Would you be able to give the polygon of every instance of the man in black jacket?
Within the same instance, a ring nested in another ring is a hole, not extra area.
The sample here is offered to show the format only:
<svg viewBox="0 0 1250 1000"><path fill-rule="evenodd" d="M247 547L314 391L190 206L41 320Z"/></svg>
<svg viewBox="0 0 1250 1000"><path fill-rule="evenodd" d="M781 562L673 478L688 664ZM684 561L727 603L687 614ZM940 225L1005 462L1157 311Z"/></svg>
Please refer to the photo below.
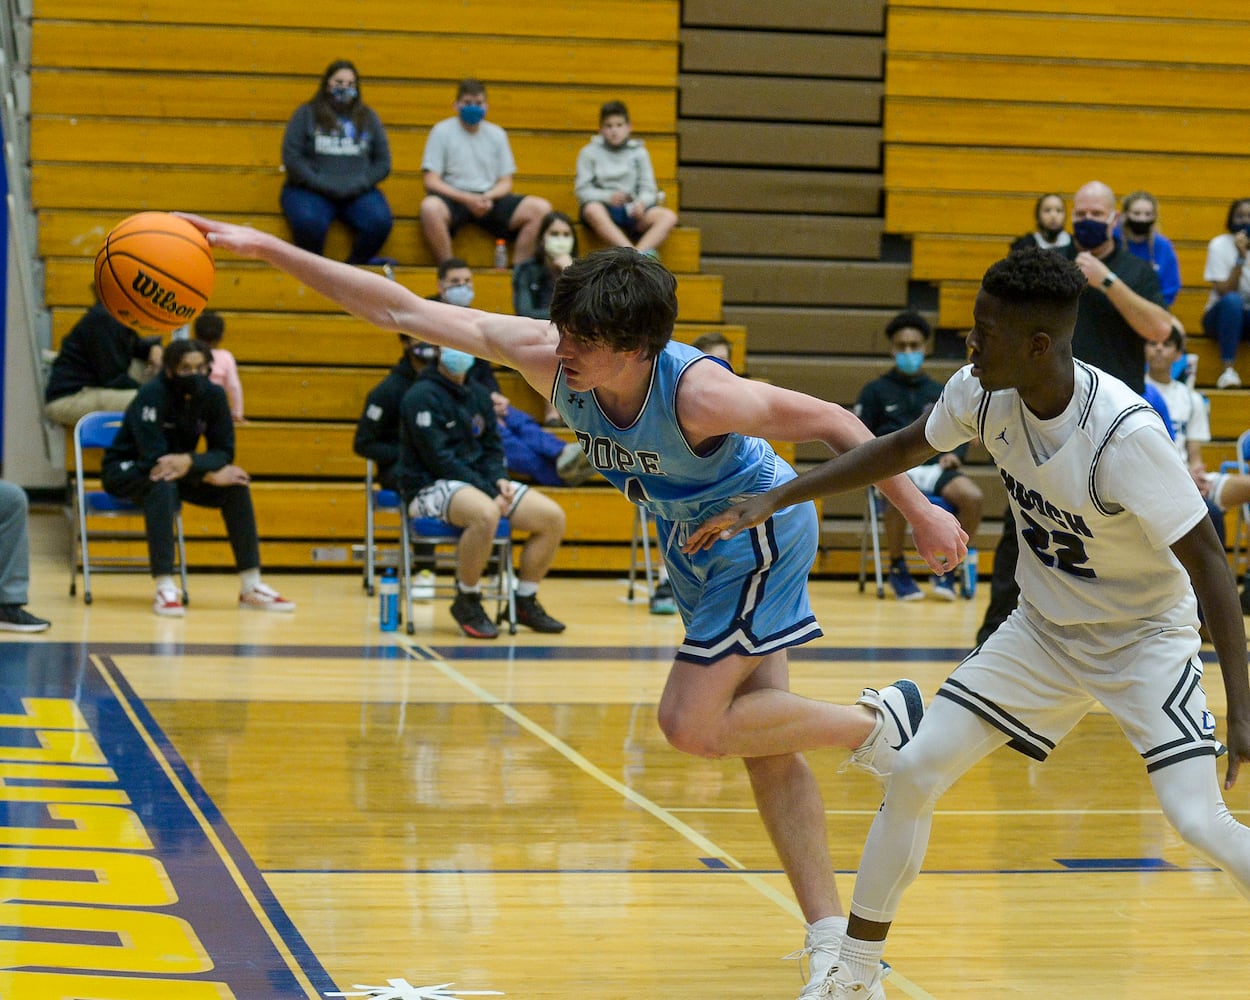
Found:
<svg viewBox="0 0 1250 1000"><path fill-rule="evenodd" d="M399 338L404 354L383 380L368 393L362 414L358 422L352 450L359 456L374 461L376 468L376 483L383 488L395 490L400 454L400 405L404 396L414 383L420 371L438 356L438 349L401 334Z"/></svg>
<svg viewBox="0 0 1250 1000"><path fill-rule="evenodd" d="M438 364L423 369L401 402L398 484L412 517L437 517L463 529L457 553L458 593L450 611L465 634L473 638L494 639L499 632L481 605L480 579L488 561L500 517L508 517L515 528L528 533L521 555L516 597L517 621L538 632L563 632L565 625L548 614L537 599L537 588L549 569L565 529L564 511L552 500L531 487L509 480L490 392L466 378L475 358L463 352L442 348Z"/></svg>
<svg viewBox="0 0 1250 1000"><path fill-rule="evenodd" d="M139 376L145 381L159 370L163 358L160 337L139 337L134 330L115 319L100 302L96 302L78 321L66 336L52 365L45 391L45 415L53 422L72 428L86 413L98 410L121 411L130 403L141 383Z"/></svg>
<svg viewBox="0 0 1250 1000"><path fill-rule="evenodd" d="M174 517L180 501L221 509L241 580L239 607L288 613L296 606L261 581L258 536L246 471L233 464L235 442L233 424L225 391L209 381L211 351L194 339L175 341L164 354L161 375L142 387L124 413L124 421L103 459L102 484L109 493L132 501L143 507L151 571L156 583L155 614L178 618L185 614L180 592L174 581ZM205 439L206 450L196 452L201 437Z"/></svg>

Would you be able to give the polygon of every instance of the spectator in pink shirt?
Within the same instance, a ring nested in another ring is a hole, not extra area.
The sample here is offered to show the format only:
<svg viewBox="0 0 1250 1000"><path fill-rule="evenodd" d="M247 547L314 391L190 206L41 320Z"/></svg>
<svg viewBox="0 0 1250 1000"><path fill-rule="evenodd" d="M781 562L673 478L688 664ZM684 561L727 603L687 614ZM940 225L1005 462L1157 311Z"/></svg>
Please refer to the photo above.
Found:
<svg viewBox="0 0 1250 1000"><path fill-rule="evenodd" d="M237 424L244 422L242 387L235 358L230 351L219 346L224 335L224 320L216 311L206 310L196 317L194 324L194 337L210 348L212 357L210 381L223 388L226 393L233 422Z"/></svg>

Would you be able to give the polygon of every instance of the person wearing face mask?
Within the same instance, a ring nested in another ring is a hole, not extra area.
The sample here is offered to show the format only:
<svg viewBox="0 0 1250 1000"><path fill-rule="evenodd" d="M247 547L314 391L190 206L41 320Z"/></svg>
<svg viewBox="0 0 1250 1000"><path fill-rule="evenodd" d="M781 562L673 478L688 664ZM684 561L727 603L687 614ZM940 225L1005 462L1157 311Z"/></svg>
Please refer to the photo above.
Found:
<svg viewBox="0 0 1250 1000"><path fill-rule="evenodd" d="M1103 182L1089 181L1076 192L1073 202L1072 244L1057 251L1075 262L1088 281L1079 299L1072 349L1075 357L1118 378L1139 394L1145 395L1146 344L1165 342L1172 333L1174 320L1164 307L1159 281L1152 267L1121 246L1113 234L1119 217L1114 192ZM1010 505L1004 514L1002 536L996 548L989 603L976 639L978 645L990 637L1017 606L1020 590L1015 578L1020 542Z"/></svg>
<svg viewBox="0 0 1250 1000"><path fill-rule="evenodd" d="M1250 332L1250 269L1243 267L1250 248L1250 199L1237 199L1230 205L1226 220L1226 232L1218 235L1209 242L1203 279L1211 284L1211 290L1202 319L1203 328L1207 335L1218 338L1224 370L1216 381L1217 388L1235 388L1243 383L1235 367L1236 357L1241 340Z"/></svg>
<svg viewBox="0 0 1250 1000"><path fill-rule="evenodd" d="M499 631L482 605L481 584L500 517L508 517L515 529L528 535L522 548L516 594L516 621L538 632L561 633L566 626L549 615L537 599L537 590L551 565L564 534L565 512L545 494L508 478L492 393L467 378L477 359L465 352L443 347L438 360L421 371L401 401L398 487L412 517L437 517L463 529L457 552L457 593L450 612L464 634L477 639L496 639Z"/></svg>
<svg viewBox="0 0 1250 1000"><path fill-rule="evenodd" d="M1156 198L1147 191L1137 191L1123 198L1120 237L1123 246L1139 259L1149 264L1157 274L1164 306L1171 307L1182 285L1178 261L1172 242L1158 230L1158 203Z"/></svg>
<svg viewBox="0 0 1250 1000"><path fill-rule="evenodd" d="M514 311L516 315L548 320L556 279L578 255L577 237L572 221L565 213L554 211L544 216L540 228L538 249L533 258L517 265L512 277Z"/></svg>
<svg viewBox="0 0 1250 1000"><path fill-rule="evenodd" d="M663 194L658 189L650 157L643 143L631 135L632 128L626 105L617 99L602 104L600 111L600 132L579 153L576 164L574 193L579 203L582 220L609 246L633 246L640 252L657 255L657 249L677 224L677 214L661 204Z"/></svg>
<svg viewBox="0 0 1250 1000"><path fill-rule="evenodd" d="M1043 249L1057 249L1068 246L1071 242L1070 234L1064 229L1066 218L1066 209L1063 196L1056 193L1046 193L1039 197L1035 205L1035 230L1016 239L1010 246L1013 251L1028 247L1036 246Z"/></svg>
<svg viewBox="0 0 1250 1000"><path fill-rule="evenodd" d="M453 256L452 237L466 223L474 223L498 239L515 238L515 260L528 260L534 253L540 222L553 206L544 198L513 192L513 177L517 169L505 130L486 119L488 108L485 85L472 77L459 82L454 106L456 114L433 125L424 148L421 166L426 193L419 209L424 236L438 264Z"/></svg>
<svg viewBox="0 0 1250 1000"><path fill-rule="evenodd" d="M145 384L125 410L122 425L103 458L101 477L105 491L133 502L143 509L151 572L157 584L153 612L164 617L183 617L184 609L179 588L174 579L174 518L180 501L221 510L240 578L239 608L289 613L296 606L262 582L257 529L246 472L234 463L234 426L225 392L210 381L211 350L197 339L177 340L164 352L161 376ZM202 436L206 449L196 451Z"/></svg>
<svg viewBox="0 0 1250 1000"><path fill-rule="evenodd" d="M912 423L940 398L943 386L923 372L926 348L932 333L926 318L913 311L903 311L892 318L885 331L894 365L889 372L865 385L853 411L878 438ZM940 497L952 507L969 539L974 539L981 522L983 495L978 485L960 471L967 448L966 444L950 452L939 454L923 465L910 470L907 475L920 490L931 497ZM888 580L897 600L914 602L926 596L910 575L904 555L907 522L893 506L886 505L884 517L889 563ZM959 579L962 574L952 571L934 578L933 595L939 599L953 601L959 594L969 599L972 595ZM977 549L968 548L967 564L976 567Z"/></svg>
<svg viewBox="0 0 1250 1000"><path fill-rule="evenodd" d="M361 264L375 260L390 233L393 220L389 204L377 185L391 173L391 154L387 135L377 114L362 101L357 70L349 60L336 60L327 67L312 99L295 110L284 132L282 158L286 179L279 202L291 228L293 243L320 256L330 224L338 218L354 232L348 263Z"/></svg>

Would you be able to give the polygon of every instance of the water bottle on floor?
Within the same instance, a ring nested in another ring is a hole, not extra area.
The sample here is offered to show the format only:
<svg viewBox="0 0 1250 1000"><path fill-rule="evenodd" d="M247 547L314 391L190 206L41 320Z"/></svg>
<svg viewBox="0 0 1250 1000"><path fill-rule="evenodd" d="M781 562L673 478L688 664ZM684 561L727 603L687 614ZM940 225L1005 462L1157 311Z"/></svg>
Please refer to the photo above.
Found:
<svg viewBox="0 0 1250 1000"><path fill-rule="evenodd" d="M394 568L387 568L384 572L378 588L379 598L379 625L381 631L397 631L399 620L399 583Z"/></svg>
<svg viewBox="0 0 1250 1000"><path fill-rule="evenodd" d="M508 269L508 250L506 240L501 238L496 240L494 252L494 261L493 265L495 270L500 271Z"/></svg>

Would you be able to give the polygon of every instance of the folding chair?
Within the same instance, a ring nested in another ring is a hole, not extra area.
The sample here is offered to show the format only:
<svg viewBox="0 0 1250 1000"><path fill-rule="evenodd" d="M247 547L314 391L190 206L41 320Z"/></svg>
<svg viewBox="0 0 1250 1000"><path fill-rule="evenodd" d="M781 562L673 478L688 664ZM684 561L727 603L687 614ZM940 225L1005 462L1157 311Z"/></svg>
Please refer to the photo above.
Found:
<svg viewBox="0 0 1250 1000"><path fill-rule="evenodd" d="M374 596L376 571L378 564L377 513L393 516L394 524L386 527L394 533L387 536L398 547L401 543L403 514L401 497L395 491L374 486L376 467L372 459L366 461L365 491L366 513L365 563L362 584L369 596Z"/></svg>
<svg viewBox="0 0 1250 1000"><path fill-rule="evenodd" d="M871 546L876 595L880 600L885 597L884 574L881 553L881 514L887 501L873 484L866 487L865 513L861 528L860 559L858 577L858 590L862 593L866 588L868 550ZM913 553L905 552L909 570L925 574L932 573L926 563ZM969 595L974 591L976 582L970 566L965 563L961 565L965 590ZM926 497L935 505L951 513L955 513L954 507L938 495L925 493Z"/></svg>
<svg viewBox="0 0 1250 1000"><path fill-rule="evenodd" d="M73 432L74 454L74 541L70 553L70 596L76 595L78 566L82 566L84 603L92 604L91 572L150 572L148 556L98 556L93 565L89 550L88 518L142 517L142 508L132 502L115 497L100 489L86 490L84 457L87 451L104 452L112 443L124 420L121 412L95 411L78 420ZM183 604L188 603L185 539L180 507L175 514L175 526L178 565L181 581ZM146 544L146 532L118 531L99 534L99 540L142 541Z"/></svg>
<svg viewBox="0 0 1250 1000"><path fill-rule="evenodd" d="M658 582L658 567L653 571L651 552L651 530L650 519L646 508L637 505L630 546L630 559L627 600L632 603L635 598L635 583L637 571L642 568L645 590L645 595L648 600L653 593ZM641 564L638 558L641 551Z"/></svg>
<svg viewBox="0 0 1250 1000"><path fill-rule="evenodd" d="M410 636L416 629L411 613L412 589L412 548L414 544L428 545L433 549L435 566L450 565L453 569L451 584L435 583L434 592L454 597L457 592L455 551L463 530L439 518L410 518L405 516L401 518L401 552L402 572L400 614L406 621L406 631ZM511 525L507 518L501 518L493 543L493 561L496 565L495 584L484 597L496 602L496 622L508 621L510 634L516 634L517 626ZM451 553L440 553L439 548L452 548Z"/></svg>

